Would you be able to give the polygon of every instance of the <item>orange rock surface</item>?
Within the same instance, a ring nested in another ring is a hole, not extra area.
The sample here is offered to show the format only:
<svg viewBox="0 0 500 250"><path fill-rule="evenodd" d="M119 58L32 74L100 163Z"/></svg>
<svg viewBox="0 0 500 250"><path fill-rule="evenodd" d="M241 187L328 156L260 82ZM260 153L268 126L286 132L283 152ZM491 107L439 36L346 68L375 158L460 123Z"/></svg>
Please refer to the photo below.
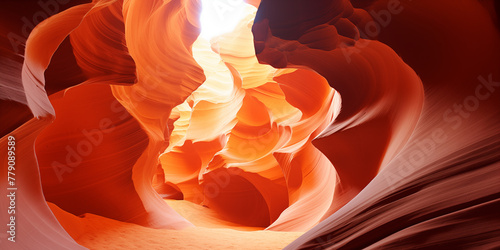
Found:
<svg viewBox="0 0 500 250"><path fill-rule="evenodd" d="M471 85L459 76L471 78L479 69L490 70L487 90L494 90L498 72L499 38L491 19L480 18L470 22L487 31L476 54L463 51L461 62L450 59L478 34L464 28L467 38L460 38L460 32L449 31L438 35L450 46L428 50L448 54L446 63L437 74L418 59L419 53L426 54L435 62L442 58L420 47L418 53L406 47L397 33L405 29L396 25L387 27L396 31L372 35L367 27L380 19L372 13L385 5L394 12L392 18L415 29L419 27L412 20L432 23L437 21L423 14L432 3L427 1L397 5L408 11L400 14L393 1L303 0L258 0L241 3L241 19L232 31L209 39L201 35L200 14L203 2L196 0L95 0L58 11L35 27L27 39L22 63L8 59L0 62L8 70L0 70L2 104L9 108L1 117L13 117L1 129L7 133L0 140L0 147L7 148L14 137L16 142L15 185L8 184L7 171L0 172L1 196L9 194L9 185L17 187L16 205L17 243L0 240L9 249L282 249L306 249L316 247L350 248L377 247L410 247L433 230L447 224L467 227L462 219L484 214L477 222L485 225L480 236L469 236L477 242L492 243L487 236L499 225L485 223L498 200L499 187L492 179L498 172L498 128L495 124L499 98L483 98L470 119L464 115L451 117L449 111ZM487 15L481 4L465 0L455 10L469 9L478 16ZM429 144L428 138L438 137L432 125L447 135L449 147ZM453 13L439 19L442 23L469 25ZM454 237L444 234L429 242L433 247ZM415 154L425 141L426 150L416 165ZM480 66L468 65L476 59L477 52L485 59ZM409 162L411 167L398 182L401 167ZM2 152L0 159L7 170L9 157ZM7 224L11 219L2 212L0 223ZM471 96L466 96L462 105L470 108ZM428 42L423 34L415 39L424 44ZM10 201L0 198L0 205L7 207ZM431 11L442 11L443 5L437 4ZM468 237L465 231L454 230L459 236ZM457 189L469 196L460 198ZM430 34L440 33L426 26ZM474 125L487 132L475 132ZM470 189L460 185L473 182Z"/></svg>

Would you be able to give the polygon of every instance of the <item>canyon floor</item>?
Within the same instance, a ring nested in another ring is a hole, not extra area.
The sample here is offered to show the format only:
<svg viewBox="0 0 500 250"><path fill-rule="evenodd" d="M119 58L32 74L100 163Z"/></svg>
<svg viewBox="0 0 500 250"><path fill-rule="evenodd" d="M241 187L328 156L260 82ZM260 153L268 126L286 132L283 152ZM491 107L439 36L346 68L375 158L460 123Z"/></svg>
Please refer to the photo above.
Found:
<svg viewBox="0 0 500 250"><path fill-rule="evenodd" d="M166 200L167 203L196 226L181 230L155 229L111 219L92 214L86 214L82 218L68 213L51 203L49 206L59 221L63 221L62 225L78 244L90 249L189 249L270 249L281 249L303 234L303 232L283 232L265 231L261 228L247 227L229 223L220 219L208 208L185 201Z"/></svg>

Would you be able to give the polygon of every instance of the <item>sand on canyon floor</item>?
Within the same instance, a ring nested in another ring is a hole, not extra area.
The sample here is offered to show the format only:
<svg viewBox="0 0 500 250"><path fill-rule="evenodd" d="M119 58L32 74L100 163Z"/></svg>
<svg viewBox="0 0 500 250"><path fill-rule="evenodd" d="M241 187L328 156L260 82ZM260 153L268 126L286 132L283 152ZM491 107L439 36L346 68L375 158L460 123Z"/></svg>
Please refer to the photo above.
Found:
<svg viewBox="0 0 500 250"><path fill-rule="evenodd" d="M48 203L54 214L66 230L75 240L79 244L90 249L168 249L246 249L252 250L261 249L281 249L303 234L303 232L286 232L264 231L260 228L245 227L218 219L215 213L208 208L190 202L169 200L165 201L180 214L193 223L197 227L192 227L181 230L155 229L115 220L92 214L86 214L82 218L64 211L52 203Z"/></svg>

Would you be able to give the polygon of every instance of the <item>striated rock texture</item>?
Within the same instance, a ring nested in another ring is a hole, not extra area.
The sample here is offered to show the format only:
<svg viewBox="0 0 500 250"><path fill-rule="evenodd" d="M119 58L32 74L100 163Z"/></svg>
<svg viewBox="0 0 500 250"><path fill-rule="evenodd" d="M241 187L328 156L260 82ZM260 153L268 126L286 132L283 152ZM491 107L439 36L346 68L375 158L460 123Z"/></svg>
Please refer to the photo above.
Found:
<svg viewBox="0 0 500 250"><path fill-rule="evenodd" d="M340 5L343 1L325 1L315 6L305 1L286 1L289 8L281 10L281 15L273 15L280 5L279 1L262 1L253 29L259 61L280 67L303 65L313 69L324 76L342 96L342 110L337 119L330 127L335 133L312 141L331 161L339 173L340 179L354 180L350 186L354 188L366 185L371 180L363 177L370 162L381 162L382 170L363 190L346 205L290 245L285 249L358 249L437 248L475 248L490 249L499 247L498 218L500 187L498 183L500 132L498 124L500 98L497 91L500 86L499 33L487 8L493 5L488 1L464 1L459 3L448 1L354 1L354 5L363 7L374 17L374 23L361 24L353 20L362 37L379 40L394 49L421 77L425 91L425 105L415 132L399 154L391 154L390 145L384 153L392 158L382 158L384 139L397 138L388 134L395 130L386 124L376 121L401 108L400 101L408 98L396 99L406 94L392 81L385 90L395 90L394 97L390 98L390 91L383 91L382 103L394 100L390 108L379 109L367 128L368 136L361 136L363 123L356 124L357 118L371 112L355 112L370 106L365 95L371 94L368 76L383 76L384 68L389 70L387 79L399 77L393 62L384 64L384 60L393 61L390 50L384 50L381 43L353 38L355 42L333 46L322 45L323 39L334 37L335 29L341 38L343 31L335 24L340 17L355 19L332 5ZM316 32L326 33L328 29L331 34L301 43L300 38L311 36ZM380 59L376 64L379 70L364 70L377 53ZM384 90L383 81L373 82L373 89ZM467 12L471 18L463 19L460 13ZM357 84L356 79L366 76L365 80ZM349 121L345 129L344 120Z"/></svg>
<svg viewBox="0 0 500 250"><path fill-rule="evenodd" d="M410 67L390 48L380 42L368 40L361 37L360 27L364 27L365 23L370 23L364 11L353 8L349 1L318 1L313 4L303 1L287 1L287 8L274 15L283 3L279 1L262 1L253 28L255 39L255 49L260 62L267 63L276 67L307 67L324 76L330 86L339 92L342 98L342 108L338 117L311 143L331 161L339 176L340 186L337 191L338 199L333 199L330 210L334 210L353 197L367 185L378 172L390 162L407 142L419 118L423 103L423 88L420 79Z"/></svg>
<svg viewBox="0 0 500 250"><path fill-rule="evenodd" d="M20 35L3 35L0 77L2 120L0 191L0 206L9 207L8 158L7 150L9 138L15 137L16 171L16 243L7 241L8 234L1 233L0 244L8 249L75 249L112 247L105 240L93 241L88 238L99 237L91 228L126 234L125 228L133 228L134 234L180 230L178 235L228 231L189 228L200 221L220 227L272 231L265 238L280 237L278 232L307 232L289 245L286 249L435 248L498 248L500 178L500 110L500 40L495 1L369 0L248 0L235 30L208 40L200 36L201 0L97 0L70 4L54 1L41 6L48 18L41 23L32 23L32 33L20 26L27 39L25 47ZM183 200L187 205L172 207L162 199ZM11 218L2 212L0 222L7 225ZM138 236L124 235L122 241L129 242Z"/></svg>

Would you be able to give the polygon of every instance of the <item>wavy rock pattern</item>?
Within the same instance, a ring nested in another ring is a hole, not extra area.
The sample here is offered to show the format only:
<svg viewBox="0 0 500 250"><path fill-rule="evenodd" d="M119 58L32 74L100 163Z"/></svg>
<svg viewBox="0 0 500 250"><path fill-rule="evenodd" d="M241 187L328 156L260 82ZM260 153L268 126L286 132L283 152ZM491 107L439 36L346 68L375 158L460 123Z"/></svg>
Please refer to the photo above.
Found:
<svg viewBox="0 0 500 250"><path fill-rule="evenodd" d="M286 249L331 249L441 247L499 248L497 215L500 190L498 183L500 138L498 105L500 38L492 1L457 1L331 0L267 0L245 1L244 16L233 31L208 40L199 36L201 1L96 0L69 8L54 15L37 25L27 38L23 64L14 52L0 62L2 118L13 117L1 127L6 135L0 139L0 146L6 149L9 136L16 137L17 231L18 243L7 245L9 249L79 249L112 246L109 242L88 240L95 236L88 228L124 233L123 228L133 228L134 232L163 232L177 235L210 232L227 232L193 227L199 224L243 230L261 230L279 238L279 232L307 232L289 245ZM7 195L7 171L0 172L3 198ZM6 169L7 153L0 156ZM461 18L466 11L474 20ZM10 220L2 214L0 224ZM0 199L0 205L7 207L6 199ZM27 116L27 107L35 117Z"/></svg>
<svg viewBox="0 0 500 250"><path fill-rule="evenodd" d="M498 34L484 8L475 1L465 1L450 8L451 1L443 1L437 5L430 1L407 2L401 1L399 6L402 12L390 16L392 22L378 34L378 39L394 48L421 76L425 91L425 105L415 132L401 152L396 155L388 148L381 164L382 170L358 195L338 211L289 245L286 249L374 249L428 247L469 248L483 248L490 249L498 247L498 236L494 235L500 226L493 220L498 209L498 196L500 188L497 184L498 170L498 110L499 98L495 94L499 72L498 48ZM343 97L343 110L331 127L337 132L312 142L333 161L341 180L354 180L353 187L362 187L370 180L360 177L361 169L346 169L341 166L356 167L356 158L338 159L344 155L352 156L346 148L333 143L343 139L359 151L370 141L368 137L358 137L362 132L355 127L345 131L342 121L347 115L342 113L349 104L347 100L357 100L344 95L352 85L339 86L343 81L333 77L341 74L335 74L339 60L326 65L336 67L322 68L320 63L328 60L328 54L335 55L330 49L324 48L322 61L309 59L318 51L302 49L303 45L291 46L297 43L290 39L291 34L296 37L306 36L308 31L292 30L288 36L280 35L286 21L291 25L296 21L288 16L308 16L303 7L300 15L283 14L279 31L274 31L271 17L266 20L267 15L261 14L262 26L254 25L254 34L271 33L273 37L263 37L256 42L256 49L262 50L258 56L261 61L276 64L278 57L287 59L288 64L309 66L322 74ZM359 56L382 54L386 50L378 48L376 53L367 52L381 44L360 39L352 46L343 51L351 55L349 65L355 64ZM364 5L373 16L391 8L391 1L364 1L372 4L365 4L360 1L352 1L359 6ZM385 89L385 103L395 100L399 107L380 109L396 113L405 99L390 96L390 89ZM390 119L404 127L412 113L404 112ZM365 166L380 147L369 146L364 153L362 160ZM463 20L457 13L466 9L476 18L473 24ZM379 136L384 135L383 130L377 130L381 121L369 121L371 131ZM391 77L404 77L404 70L389 73ZM460 30L449 28L451 24L457 27L482 27L477 29L465 28ZM485 36L480 45L475 44L477 36ZM276 53L273 48L289 48L294 49L280 51ZM384 69L378 68L376 75L383 76ZM380 59L390 59L390 53L385 53ZM352 116L347 118L349 125L356 121ZM397 141L400 136L390 136ZM436 26L437 20L444 26ZM349 78L348 84L356 83ZM380 60L377 66L385 65ZM471 46L476 49L462 49ZM397 88L393 81L391 88ZM397 90L403 96L405 91ZM354 53L348 51L358 48ZM380 111L377 116L385 115Z"/></svg>

